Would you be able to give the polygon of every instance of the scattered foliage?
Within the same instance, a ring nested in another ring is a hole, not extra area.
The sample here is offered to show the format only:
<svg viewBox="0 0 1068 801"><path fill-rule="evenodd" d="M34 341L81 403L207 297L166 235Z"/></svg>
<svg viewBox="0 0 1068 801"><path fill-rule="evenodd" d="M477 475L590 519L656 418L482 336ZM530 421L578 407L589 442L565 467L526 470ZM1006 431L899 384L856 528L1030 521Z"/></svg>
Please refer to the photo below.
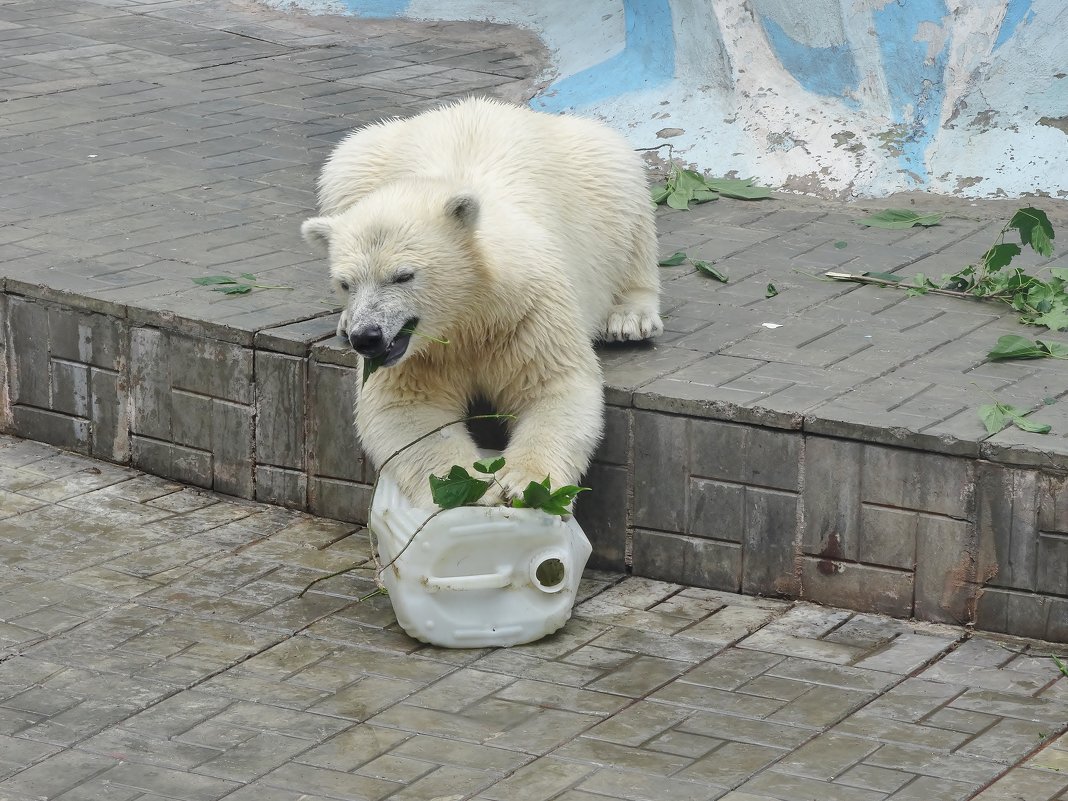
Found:
<svg viewBox="0 0 1068 801"><path fill-rule="evenodd" d="M721 196L746 200L757 200L771 197L771 189L755 185L753 179L715 178L707 177L696 171L680 167L676 162L672 161L666 183L651 186L651 196L655 205L665 204L672 208L688 211L691 203L698 204L718 199Z"/></svg>
<svg viewBox="0 0 1068 801"><path fill-rule="evenodd" d="M292 290L291 286L264 285L257 283L256 275L249 273L242 273L239 278L223 275L200 277L191 279L195 284L203 286L211 286L211 291L221 292L226 295L233 295L246 294L255 289L269 289Z"/></svg>
<svg viewBox="0 0 1068 801"><path fill-rule="evenodd" d="M684 251L677 251L676 253L659 261L658 265L664 267L670 267L679 266L688 261L701 273L709 276L723 283L728 283L728 275L708 261L704 260L690 258Z"/></svg>
<svg viewBox="0 0 1068 801"><path fill-rule="evenodd" d="M911 210L897 209L886 209L868 217L857 220L859 224L870 227L875 227L893 230L907 229L917 225L928 227L937 225L944 216L943 212L920 214Z"/></svg>
<svg viewBox="0 0 1068 801"><path fill-rule="evenodd" d="M765 297L770 298L777 296L779 294L777 289L772 283L768 283L766 288Z"/></svg>

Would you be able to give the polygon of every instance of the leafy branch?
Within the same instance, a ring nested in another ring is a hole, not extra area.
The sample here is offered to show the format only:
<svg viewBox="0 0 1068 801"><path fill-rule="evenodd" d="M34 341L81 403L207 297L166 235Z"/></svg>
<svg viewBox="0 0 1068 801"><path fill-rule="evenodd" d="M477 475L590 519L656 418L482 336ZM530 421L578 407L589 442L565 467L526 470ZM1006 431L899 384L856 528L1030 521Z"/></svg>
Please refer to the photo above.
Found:
<svg viewBox="0 0 1068 801"><path fill-rule="evenodd" d="M478 460L473 465L473 470L489 478L474 477L463 467L454 465L445 477L433 476L429 479L434 502L444 510L477 503L494 483L503 489L496 475L506 464L506 457L498 456ZM522 497L513 498L511 505L515 508L527 508L538 509L554 515L570 515L570 505L578 494L589 489L570 484L553 490L548 475L542 482L530 482L524 491Z"/></svg>
<svg viewBox="0 0 1068 801"><path fill-rule="evenodd" d="M1022 246L1029 247L1040 256L1048 258L1053 254L1054 231L1046 213L1036 208L1020 208L1000 231L994 243L977 262L951 274L944 275L936 281L923 274L917 274L909 281L893 274L869 272L858 275L839 272L825 273L830 278L906 289L910 295L937 294L1005 303L1018 313L1020 323L1045 327L1053 331L1068 330L1068 267L1049 268L1050 276L1048 281L1011 265L1014 258L1022 253ZM1010 231L1017 231L1021 244L1004 241Z"/></svg>
<svg viewBox="0 0 1068 801"><path fill-rule="evenodd" d="M255 275L250 273L242 273L239 280L230 276L220 275L192 278L193 283L203 286L211 286L211 291L221 292L226 295L235 295L248 293L255 289L266 289L293 290L292 286L276 285L267 285L259 284Z"/></svg>

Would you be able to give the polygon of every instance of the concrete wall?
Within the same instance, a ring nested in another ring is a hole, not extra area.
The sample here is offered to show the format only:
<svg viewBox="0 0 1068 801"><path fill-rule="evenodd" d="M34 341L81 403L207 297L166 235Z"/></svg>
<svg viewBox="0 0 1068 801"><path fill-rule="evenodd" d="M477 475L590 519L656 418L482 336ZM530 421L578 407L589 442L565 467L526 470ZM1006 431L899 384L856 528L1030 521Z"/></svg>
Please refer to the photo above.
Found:
<svg viewBox="0 0 1068 801"><path fill-rule="evenodd" d="M531 103L545 111L573 110L602 117L626 133L636 148L670 142L679 156L711 172L752 175L773 186L828 195L877 196L911 188L974 197L1043 193L1068 198L1068 4L1063 0L748 0L491 0L297 0L304 8L377 17L482 20L521 25L540 33L555 57L548 85Z"/></svg>

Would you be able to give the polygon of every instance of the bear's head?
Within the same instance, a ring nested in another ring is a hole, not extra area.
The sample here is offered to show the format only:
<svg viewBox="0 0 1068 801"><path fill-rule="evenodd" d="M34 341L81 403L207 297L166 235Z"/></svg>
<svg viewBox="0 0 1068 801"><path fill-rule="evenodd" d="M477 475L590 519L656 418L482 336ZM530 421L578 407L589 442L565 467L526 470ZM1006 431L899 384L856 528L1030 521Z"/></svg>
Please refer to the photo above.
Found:
<svg viewBox="0 0 1068 801"><path fill-rule="evenodd" d="M469 193L414 179L402 179L373 191L339 214L307 219L300 228L306 241L329 256L331 283L345 307L339 328L362 357L379 360L383 367L393 366L425 347L431 339L446 339L465 313L470 313L471 299L485 289L486 282L475 249L475 233L479 215L479 202ZM422 335L413 340L412 332Z"/></svg>

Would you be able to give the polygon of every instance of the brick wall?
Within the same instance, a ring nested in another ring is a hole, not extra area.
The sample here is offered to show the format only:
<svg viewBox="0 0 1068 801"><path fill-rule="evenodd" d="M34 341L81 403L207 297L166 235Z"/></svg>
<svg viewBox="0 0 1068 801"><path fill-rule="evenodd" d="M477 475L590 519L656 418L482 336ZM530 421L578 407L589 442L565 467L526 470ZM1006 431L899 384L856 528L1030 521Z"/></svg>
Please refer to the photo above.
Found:
<svg viewBox="0 0 1068 801"><path fill-rule="evenodd" d="M582 498L576 513L595 548L591 565L700 587L799 598L861 610L947 622L973 622L981 628L1068 642L1068 477L1059 471L810 433L802 416L775 415L730 421L669 411L632 408L630 393L610 387L605 437L585 482L595 490ZM7 353L0 374L0 424L5 430L205 488L363 523L374 473L359 447L352 420L359 360L333 337L332 316L269 329L235 342L210 337L195 329L154 325L10 293L0 296L0 319Z"/></svg>

